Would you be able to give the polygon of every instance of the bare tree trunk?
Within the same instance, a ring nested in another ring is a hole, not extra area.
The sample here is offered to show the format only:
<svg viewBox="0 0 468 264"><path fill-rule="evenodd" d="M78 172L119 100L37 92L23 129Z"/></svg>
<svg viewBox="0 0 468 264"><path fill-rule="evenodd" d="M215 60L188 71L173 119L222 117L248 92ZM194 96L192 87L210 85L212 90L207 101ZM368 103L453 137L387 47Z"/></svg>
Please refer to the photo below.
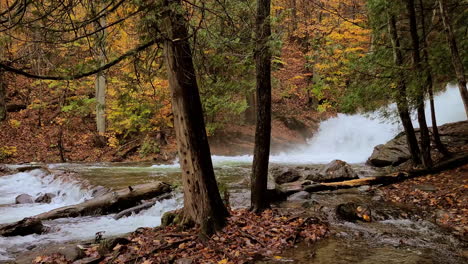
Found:
<svg viewBox="0 0 468 264"><path fill-rule="evenodd" d="M431 115L433 136L435 145L439 152L446 156L450 155L447 149L443 144L440 138L439 132L438 130L436 117L435 112L435 108L433 90L433 84L432 71L431 67L429 63L429 55L427 49L428 45L426 31L426 25L424 15L424 8L423 1L419 0L420 6L420 15L422 31L423 39L422 43L423 59L425 68L426 76L426 85L429 96L430 104Z"/></svg>
<svg viewBox="0 0 468 264"><path fill-rule="evenodd" d="M6 120L7 116L6 96L6 85L5 74L4 70L1 70L0 68L0 121L2 121Z"/></svg>
<svg viewBox="0 0 468 264"><path fill-rule="evenodd" d="M195 71L193 64L186 19L182 13L181 0L165 0L165 5L167 9L165 13L164 25L165 37L164 46L166 65L168 73L169 85L172 97L172 106L174 117L174 125L177 139L179 159L182 171L182 178L184 194L184 212L185 216L201 226L203 234L209 235L223 227L228 213L220 196L212 165L211 156L206 133L204 120Z"/></svg>
<svg viewBox="0 0 468 264"><path fill-rule="evenodd" d="M257 120L255 138L254 156L253 163L251 183L251 209L255 212L260 212L269 207L268 201L266 198L268 171L268 167L270 150L271 128L271 53L268 46L268 42L271 35L270 12L271 0L257 0L257 7L256 30L256 50L255 54L256 70L256 80L257 100L258 104L257 111Z"/></svg>
<svg viewBox="0 0 468 264"><path fill-rule="evenodd" d="M398 93L396 96L397 106L399 114L405 133L412 160L416 164L421 164L420 153L418 144L413 125L411 119L407 99L406 85L403 78L399 78L398 87ZM394 57L394 62L397 67L401 67L403 64L403 60L400 48L401 48L396 25L396 19L394 15L388 15L388 21L389 31L391 39Z"/></svg>
<svg viewBox="0 0 468 264"><path fill-rule="evenodd" d="M468 118L468 91L466 85L467 83L465 75L464 67L460 57L455 36L451 23L450 18L448 14L445 0L439 0L439 4L442 18L445 29L446 36L449 47L451 52L452 62L457 78L458 85L461 96L464 104L465 111Z"/></svg>
<svg viewBox="0 0 468 264"><path fill-rule="evenodd" d="M420 126L421 142L421 149L423 166L427 168L432 167L432 163L430 141L430 136L425 117L424 101L425 87L421 86L417 91L416 100L417 107L418 121ZM421 65L421 61L419 51L420 50L419 43L419 38L417 30L416 16L414 4L414 0L406 0L408 15L409 13L410 30L412 49L413 68L415 69L417 74L420 75L423 73Z"/></svg>
<svg viewBox="0 0 468 264"><path fill-rule="evenodd" d="M96 110L96 120L97 132L101 135L105 133L106 131L105 104L106 102L106 77L104 72L102 70L96 74L95 84ZM106 17L104 16L100 19L97 27L102 30L97 34L98 59L101 65L101 66L106 64L106 30L104 29L106 26Z"/></svg>

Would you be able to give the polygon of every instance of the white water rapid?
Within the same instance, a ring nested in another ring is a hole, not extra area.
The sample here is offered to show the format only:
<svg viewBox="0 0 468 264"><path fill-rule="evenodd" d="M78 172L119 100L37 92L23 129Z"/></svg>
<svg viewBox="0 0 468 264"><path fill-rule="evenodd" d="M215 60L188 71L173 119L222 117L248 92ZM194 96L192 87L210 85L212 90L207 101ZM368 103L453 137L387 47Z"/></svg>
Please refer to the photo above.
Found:
<svg viewBox="0 0 468 264"><path fill-rule="evenodd" d="M0 224L13 222L57 208L80 203L92 198L90 191L82 188L79 182L73 179L65 180L48 173L43 170L37 169L27 172L23 172L0 177ZM111 215L96 217L89 217L67 218L44 222L44 225L52 227L52 231L47 234L9 237L0 237L0 262L11 258L11 252L24 250L31 245L39 245L54 242L60 242L76 240L86 240L94 238L96 233L104 231L104 237L122 234L133 231L139 227L154 227L160 225L161 217L164 212L178 208L182 203L180 194L177 198L157 202L153 207L138 214L116 220ZM28 194L35 198L44 193L58 194L50 204L35 203L27 204L15 204L15 197L21 194Z"/></svg>
<svg viewBox="0 0 468 264"><path fill-rule="evenodd" d="M80 203L87 199L91 198L90 192L81 188L78 182L73 180L67 181L53 176L40 169L36 169L28 172L22 172L6 176L0 177L0 224L12 222L23 219L25 217L36 215L60 207ZM21 194L27 194L36 199L40 194L51 193L56 195L50 204L33 203L29 204L21 204L15 205L15 197Z"/></svg>

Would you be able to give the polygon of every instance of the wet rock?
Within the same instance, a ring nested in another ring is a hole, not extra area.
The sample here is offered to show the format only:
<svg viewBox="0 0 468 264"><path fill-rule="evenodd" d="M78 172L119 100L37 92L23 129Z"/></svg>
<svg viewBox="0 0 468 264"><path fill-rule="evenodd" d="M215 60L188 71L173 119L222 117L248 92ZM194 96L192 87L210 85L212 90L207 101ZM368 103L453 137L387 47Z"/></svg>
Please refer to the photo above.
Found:
<svg viewBox="0 0 468 264"><path fill-rule="evenodd" d="M62 255L69 261L74 261L82 258L85 257L84 248L81 247L77 245L67 245L59 247L56 251L56 253L58 253Z"/></svg>
<svg viewBox="0 0 468 264"><path fill-rule="evenodd" d="M46 193L42 195L41 195L37 198L36 198L34 202L39 203L51 203L52 200L55 196L56 198L56 195L52 193Z"/></svg>
<svg viewBox="0 0 468 264"><path fill-rule="evenodd" d="M18 195L15 199L15 203L18 204L23 204L34 203L33 197L31 195L25 194L20 194L22 195Z"/></svg>
<svg viewBox="0 0 468 264"><path fill-rule="evenodd" d="M371 221L371 209L366 206L353 203L344 203L346 204L341 204L337 206L336 211L336 215L341 219L352 222L357 221L355 220Z"/></svg>
<svg viewBox="0 0 468 264"><path fill-rule="evenodd" d="M41 221L35 218L26 218L22 220L11 224L8 224L0 225L0 236L23 236L31 234L41 234L45 232L46 232L47 228L43 225Z"/></svg>
<svg viewBox="0 0 468 264"><path fill-rule="evenodd" d="M312 196L311 195L309 192L304 191L300 191L300 192L295 193L289 196L288 199L288 200L293 201L307 200L308 199Z"/></svg>
<svg viewBox="0 0 468 264"><path fill-rule="evenodd" d="M407 144L405 133L401 133L385 144L376 146L372 154L367 161L368 164L376 167L397 166L409 160L410 158L410 153ZM460 147L465 146L468 142L468 121L463 121L459 122L451 123L439 126L439 133L443 144L453 147ZM416 135L419 139L419 130L416 130Z"/></svg>
<svg viewBox="0 0 468 264"><path fill-rule="evenodd" d="M280 184L288 183L296 181L301 178L301 175L298 170L294 169L295 168L283 167L278 167L271 169L270 172L275 182L275 183Z"/></svg>
<svg viewBox="0 0 468 264"><path fill-rule="evenodd" d="M305 179L317 182L330 182L348 180L355 179L359 178L357 174L350 165L343 161L339 160L334 160L325 166L321 172L317 174L311 174Z"/></svg>
<svg viewBox="0 0 468 264"><path fill-rule="evenodd" d="M361 192L368 192L370 190L370 186L368 185L365 185L358 187L358 190Z"/></svg>
<svg viewBox="0 0 468 264"><path fill-rule="evenodd" d="M25 172L37 169L43 169L47 170L45 168L39 165L27 165L19 167L18 167L15 169L19 172Z"/></svg>
<svg viewBox="0 0 468 264"><path fill-rule="evenodd" d="M401 164L405 162L410 159L410 155L409 150L407 146L405 135L404 134L396 137L385 144L377 145L374 149L372 155L369 157L368 162L371 165L377 167L396 166Z"/></svg>
<svg viewBox="0 0 468 264"><path fill-rule="evenodd" d="M308 200L310 201L305 201L305 202L301 204L301 207L305 209L315 208L320 207L320 205L317 201L313 200Z"/></svg>

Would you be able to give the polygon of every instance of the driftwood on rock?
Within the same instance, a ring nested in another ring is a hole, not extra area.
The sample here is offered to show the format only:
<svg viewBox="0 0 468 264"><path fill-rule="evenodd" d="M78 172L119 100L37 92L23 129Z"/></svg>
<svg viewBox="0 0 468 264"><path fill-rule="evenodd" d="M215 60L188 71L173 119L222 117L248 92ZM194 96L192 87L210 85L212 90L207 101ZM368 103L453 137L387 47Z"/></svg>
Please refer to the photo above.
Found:
<svg viewBox="0 0 468 264"><path fill-rule="evenodd" d="M42 226L41 221L50 220L60 218L84 216L95 215L104 215L119 212L125 209L137 206L141 201L151 199L171 192L171 186L162 182L153 182L150 183L138 185L108 193L102 196L94 198L80 204L62 207L13 223L4 225L0 225L0 235L5 236L26 235L36 233L41 233L47 230L43 228L37 228Z"/></svg>
<svg viewBox="0 0 468 264"><path fill-rule="evenodd" d="M357 187L365 185L374 185L381 184L385 185L400 182L405 180L432 173L437 173L442 171L460 166L468 163L468 153L463 155L457 156L439 163L435 166L430 169L422 169L412 170L408 172L401 172L394 175L369 177L358 179L340 182L313 184L304 186L303 190L310 192L314 192L332 190L343 189Z"/></svg>

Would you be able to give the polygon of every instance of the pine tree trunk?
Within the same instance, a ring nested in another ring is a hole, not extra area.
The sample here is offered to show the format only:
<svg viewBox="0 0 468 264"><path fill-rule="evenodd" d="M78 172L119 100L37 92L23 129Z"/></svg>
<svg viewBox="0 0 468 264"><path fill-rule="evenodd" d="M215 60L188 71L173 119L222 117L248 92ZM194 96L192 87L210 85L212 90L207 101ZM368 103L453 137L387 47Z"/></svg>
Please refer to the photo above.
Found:
<svg viewBox="0 0 468 264"><path fill-rule="evenodd" d="M405 133L412 160L416 164L421 164L420 152L417 140L409 111L405 81L401 78L399 78L397 86L398 90L396 97L398 111ZM396 25L396 19L394 15L388 15L388 21L389 31L391 39L394 57L394 62L397 67L401 67L403 64L403 60L400 48L401 48Z"/></svg>
<svg viewBox="0 0 468 264"><path fill-rule="evenodd" d="M417 91L416 98L418 121L420 126L421 144L421 149L423 166L427 168L432 167L432 163L430 141L430 136L426 121L424 103L425 87L421 86ZM418 75L421 76L423 72L422 69L420 56L419 52L420 48L419 42L419 38L417 30L416 16L414 4L414 0L407 0L407 9L409 16L410 27L410 31L412 47L412 51L413 67Z"/></svg>
<svg viewBox="0 0 468 264"><path fill-rule="evenodd" d="M270 0L257 0L257 7L256 30L256 50L255 55L256 71L257 111L257 117L253 165L251 183L251 209L255 212L260 212L269 207L266 197L268 172L269 155L270 151L271 127L271 53L268 46L268 42L271 35L270 14Z"/></svg>
<svg viewBox="0 0 468 264"><path fill-rule="evenodd" d="M246 96L247 108L244 113L245 117L245 122L248 124L255 124L256 118L256 103L255 92L250 90Z"/></svg>
<svg viewBox="0 0 468 264"><path fill-rule="evenodd" d="M189 43L188 24L182 12L181 0L165 0L166 9L164 23L165 38L164 45L165 57L172 100L172 106L174 118L174 125L176 134L180 164L182 171L182 179L184 195L184 215L200 225L204 234L209 235L224 226L228 212L221 199L214 173L209 146L205 129L205 125L190 45Z"/></svg>
<svg viewBox="0 0 468 264"><path fill-rule="evenodd" d="M105 133L106 131L105 105L106 101L106 80L105 73L103 71L96 73L95 85L96 95L95 93L96 101L96 118L97 132L101 135ZM106 30L104 29L106 26L106 19L104 15L99 21L98 25L98 29L102 29L98 34L98 59L101 65L101 66L106 64Z"/></svg>
<svg viewBox="0 0 468 264"><path fill-rule="evenodd" d="M7 116L6 96L6 85L5 74L4 70L0 69L0 121L2 121L6 120Z"/></svg>
<svg viewBox="0 0 468 264"><path fill-rule="evenodd" d="M467 82L466 80L464 68L458 49L457 44L451 23L450 18L448 14L445 0L439 0L439 4L442 18L445 30L447 41L450 48L451 54L452 62L457 78L458 85L461 96L464 104L465 111L468 118L468 91L466 86Z"/></svg>
<svg viewBox="0 0 468 264"><path fill-rule="evenodd" d="M423 40L422 44L423 56L424 65L426 69L426 85L429 96L431 115L433 136L435 145L439 152L446 156L450 155L447 149L442 143L438 129L436 117L435 112L435 107L433 91L433 84L432 71L431 67L429 63L429 55L427 50L428 44L426 32L426 26L424 14L424 5L422 0L419 0L420 8L420 15Z"/></svg>

